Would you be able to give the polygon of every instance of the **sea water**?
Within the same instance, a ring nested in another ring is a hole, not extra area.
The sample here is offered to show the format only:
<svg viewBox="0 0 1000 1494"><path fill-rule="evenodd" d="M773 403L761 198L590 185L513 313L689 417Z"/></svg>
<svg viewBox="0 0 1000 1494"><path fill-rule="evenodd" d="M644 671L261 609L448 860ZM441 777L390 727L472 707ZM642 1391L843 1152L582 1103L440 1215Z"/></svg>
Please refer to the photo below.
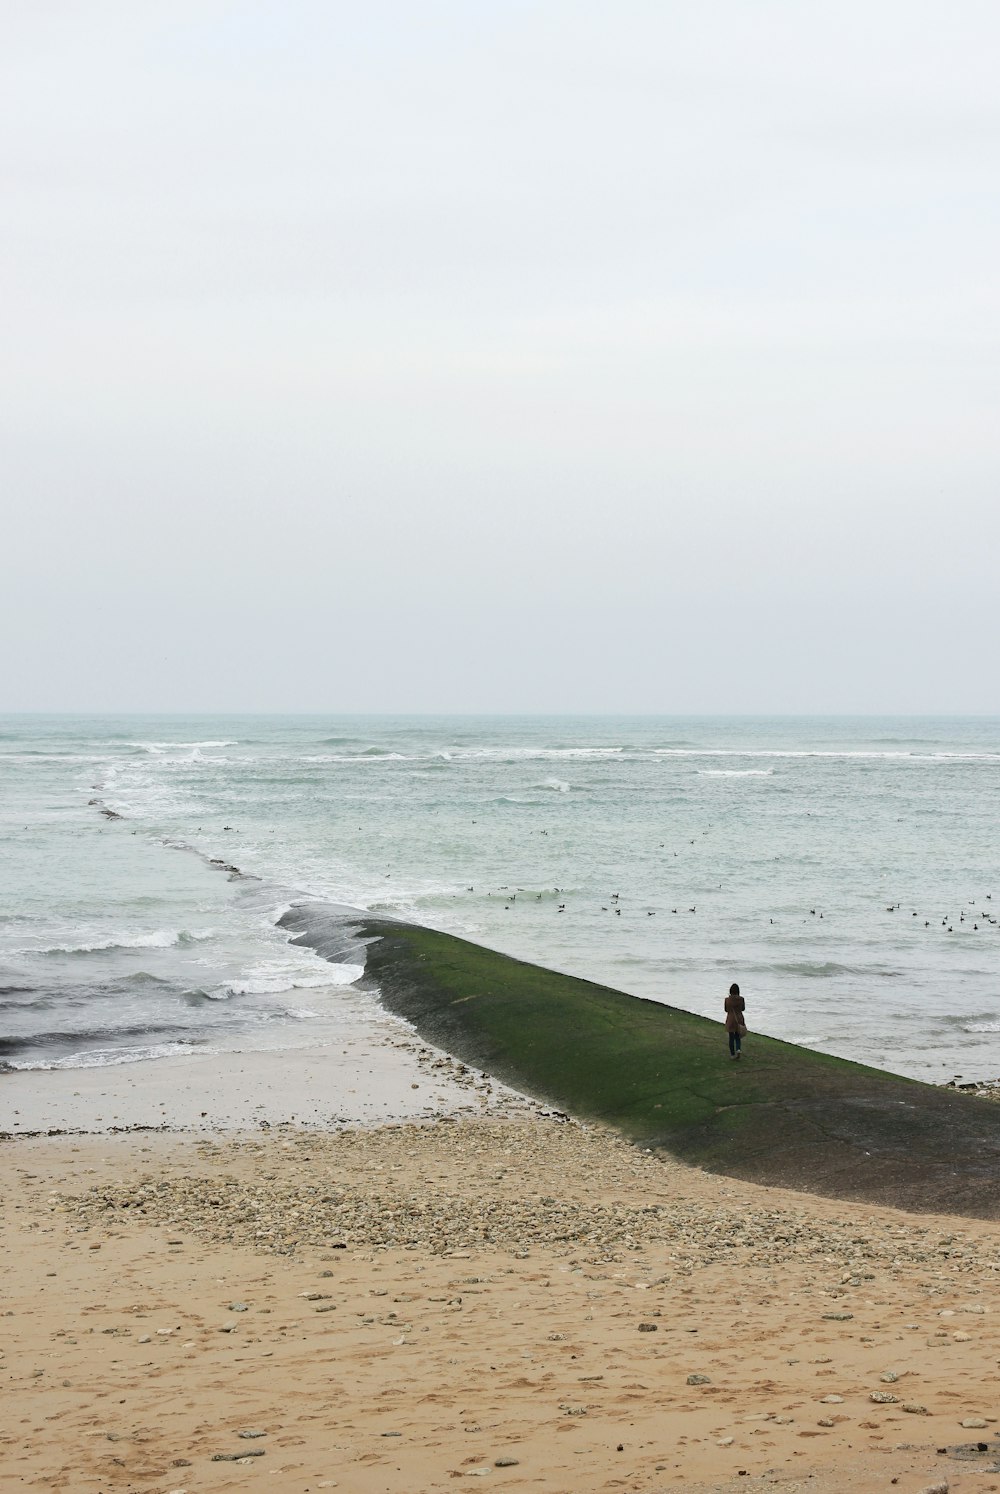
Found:
<svg viewBox="0 0 1000 1494"><path fill-rule="evenodd" d="M362 966L332 966L289 940L276 921L290 904L312 898L395 914L561 970L718 1019L731 980L742 985L751 1037L757 1031L931 1081L994 1079L1000 1072L1000 721L993 719L150 717L0 717L0 1066L68 1068L129 1062L203 1050L262 1049L322 1044L379 1015L376 998L356 985Z"/></svg>

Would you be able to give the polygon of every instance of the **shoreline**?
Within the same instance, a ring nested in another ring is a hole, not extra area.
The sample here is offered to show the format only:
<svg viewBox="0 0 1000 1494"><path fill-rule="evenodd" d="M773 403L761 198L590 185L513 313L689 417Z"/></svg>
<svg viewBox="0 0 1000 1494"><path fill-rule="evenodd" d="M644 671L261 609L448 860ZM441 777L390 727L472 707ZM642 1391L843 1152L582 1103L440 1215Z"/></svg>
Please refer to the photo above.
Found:
<svg viewBox="0 0 1000 1494"><path fill-rule="evenodd" d="M433 1120L441 1117L531 1109L534 1102L424 1042L404 1024L387 1013L375 1022L354 1025L336 1042L311 1047L218 1051L180 1055L98 1067L8 1071L0 1076L0 1143L52 1135L97 1136L121 1132L224 1133L236 1134L287 1126L327 1130Z"/></svg>
<svg viewBox="0 0 1000 1494"><path fill-rule="evenodd" d="M722 1023L521 960L440 931L313 899L286 909L277 925L331 965L364 963L357 989L367 992L377 1016L345 1025L336 1038L312 1047L219 1050L90 1068L7 1071L0 1080L0 1141L32 1136L156 1131L235 1134L288 1126L333 1130L487 1113L556 1111L609 1127L625 1138L720 1175L904 1209L1000 1218L1000 1112L974 1099L1000 1100L1000 1082L929 1085L755 1033L739 1066L724 1062Z"/></svg>

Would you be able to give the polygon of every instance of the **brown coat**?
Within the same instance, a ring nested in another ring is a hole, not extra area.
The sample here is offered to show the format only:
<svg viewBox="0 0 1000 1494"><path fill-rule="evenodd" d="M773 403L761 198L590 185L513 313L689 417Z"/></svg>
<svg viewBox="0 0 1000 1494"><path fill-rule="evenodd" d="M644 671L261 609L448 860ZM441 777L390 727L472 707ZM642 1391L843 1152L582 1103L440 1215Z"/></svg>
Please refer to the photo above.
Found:
<svg viewBox="0 0 1000 1494"><path fill-rule="evenodd" d="M727 995L725 999L725 1010L726 1014L725 1025L727 1032L735 1032L744 1020L743 1014L745 1010L745 999L741 996L733 996Z"/></svg>

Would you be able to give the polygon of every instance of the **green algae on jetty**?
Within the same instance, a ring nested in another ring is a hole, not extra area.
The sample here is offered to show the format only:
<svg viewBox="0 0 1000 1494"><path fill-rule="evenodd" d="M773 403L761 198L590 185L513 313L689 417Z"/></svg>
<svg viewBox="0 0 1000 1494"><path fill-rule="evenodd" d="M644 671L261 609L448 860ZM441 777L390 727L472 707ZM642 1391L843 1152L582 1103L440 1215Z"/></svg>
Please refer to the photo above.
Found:
<svg viewBox="0 0 1000 1494"><path fill-rule="evenodd" d="M741 1063L730 1061L722 1023L525 962L444 933L388 919L311 905L291 909L280 922L329 959L357 958L360 944L366 945L366 983L378 990L385 1008L409 1021L423 1038L521 1091L583 1119L608 1124L639 1145L661 1148L708 1170L758 1182L918 1210L1000 1218L1000 1106L757 1034L749 1035Z"/></svg>

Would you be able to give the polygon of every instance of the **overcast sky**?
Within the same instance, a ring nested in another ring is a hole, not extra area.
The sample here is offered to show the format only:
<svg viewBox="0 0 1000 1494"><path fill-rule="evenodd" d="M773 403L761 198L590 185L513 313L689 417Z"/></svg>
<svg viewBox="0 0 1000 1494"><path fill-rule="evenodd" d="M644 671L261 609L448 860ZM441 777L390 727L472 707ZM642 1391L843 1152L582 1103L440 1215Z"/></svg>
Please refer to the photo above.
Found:
<svg viewBox="0 0 1000 1494"><path fill-rule="evenodd" d="M993 0L534 0L363 1L3 0L0 16L0 625L0 709L781 712L1000 712L997 636L1000 553L1000 9Z"/></svg>

